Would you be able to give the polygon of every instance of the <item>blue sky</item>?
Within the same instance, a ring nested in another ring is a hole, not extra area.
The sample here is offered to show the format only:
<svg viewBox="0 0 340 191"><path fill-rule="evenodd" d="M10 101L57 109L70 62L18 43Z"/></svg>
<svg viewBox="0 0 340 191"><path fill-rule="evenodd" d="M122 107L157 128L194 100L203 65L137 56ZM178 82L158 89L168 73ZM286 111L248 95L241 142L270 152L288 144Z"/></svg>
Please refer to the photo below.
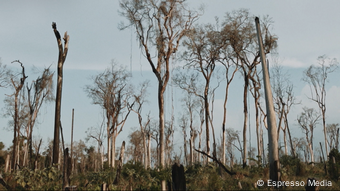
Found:
<svg viewBox="0 0 340 191"><path fill-rule="evenodd" d="M118 28L118 23L126 20L118 15L119 8L118 1L1 1L0 12L0 54L1 62L14 69L18 69L18 67L9 63L14 60L19 60L24 63L29 77L28 82L34 80L36 75L30 70L34 66L41 70L45 67L50 66L55 71L58 51L55 37L51 27L51 22L56 22L58 29L62 35L66 30L70 36L69 51L64 68L64 78L62 104L62 122L67 143L70 138L71 116L72 107L75 109L75 140L85 139L85 130L92 126L98 126L101 122L100 106L92 105L84 90L84 86L91 83L90 77L99 73L109 66L112 59L130 68L130 59L132 55L132 63L133 83L137 84L145 78L155 82L155 77L150 71L150 67L140 52L135 36L129 29L121 32ZM214 22L214 17L218 16L222 20L225 13L242 8L247 8L253 14L257 16L269 15L274 21L272 32L279 37L278 50L282 65L291 73L291 79L294 83L295 94L302 104L293 108L290 115L292 131L298 137L302 137L301 131L296 124L296 115L301 112L302 106L317 107L305 97L309 94L309 89L301 80L303 70L311 64L315 64L318 56L326 54L331 58L339 58L340 45L340 1L333 0L327 1L263 1L195 0L188 0L189 7L198 8L201 4L205 5L204 15L200 18L199 23ZM243 120L242 115L242 101L241 97L243 89L242 80L238 75L230 90L231 93L228 106L228 126L241 130ZM328 86L327 102L328 106L327 113L328 123L339 123L340 105L339 97L340 93L339 70L331 76ZM42 108L38 126L34 131L34 135L42 137L46 143L47 138L53 138L54 104L47 104ZM13 133L6 130L8 118L0 117L0 140L9 146L13 138ZM149 91L149 99L150 103L143 111L150 111L157 118L156 92L156 84L152 82ZM223 97L222 86L215 100L215 127L218 128L222 122L221 105ZM131 115L122 134L118 136L118 146L137 125L137 119L136 115ZM180 105L181 91L173 87L176 113L180 113ZM5 94L10 94L10 89L2 88L0 92L0 100L4 99ZM183 138L177 133L174 140L180 145ZM321 125L317 129L316 134L321 132ZM171 100L169 90L168 95L168 102ZM1 100L0 108L4 106ZM255 142L255 135L251 138ZM166 107L171 108L169 103ZM255 126L252 121L251 127ZM168 113L172 112L169 108ZM253 110L249 111L254 114Z"/></svg>

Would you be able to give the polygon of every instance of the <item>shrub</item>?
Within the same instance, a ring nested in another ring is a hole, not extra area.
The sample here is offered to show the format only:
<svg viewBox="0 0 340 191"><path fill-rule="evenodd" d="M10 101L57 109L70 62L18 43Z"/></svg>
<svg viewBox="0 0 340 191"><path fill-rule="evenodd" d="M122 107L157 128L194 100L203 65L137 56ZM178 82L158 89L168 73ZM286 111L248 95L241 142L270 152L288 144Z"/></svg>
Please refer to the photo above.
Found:
<svg viewBox="0 0 340 191"><path fill-rule="evenodd" d="M330 176L333 180L338 181L339 176L340 176L339 172L340 164L340 154L338 150L333 148L330 152L329 154L328 161L328 171Z"/></svg>

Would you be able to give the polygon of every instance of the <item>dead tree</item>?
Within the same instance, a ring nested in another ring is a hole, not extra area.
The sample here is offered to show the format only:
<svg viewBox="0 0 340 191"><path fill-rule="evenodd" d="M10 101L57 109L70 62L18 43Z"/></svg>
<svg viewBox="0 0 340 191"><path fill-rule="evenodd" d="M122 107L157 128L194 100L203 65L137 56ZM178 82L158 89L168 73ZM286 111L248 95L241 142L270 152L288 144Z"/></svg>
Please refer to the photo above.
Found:
<svg viewBox="0 0 340 191"><path fill-rule="evenodd" d="M340 130L338 122L337 124L332 123L334 124L327 124L327 128L326 126L328 136L329 144L330 149L333 149L334 148L338 150L339 140L339 130Z"/></svg>
<svg viewBox="0 0 340 191"><path fill-rule="evenodd" d="M255 26L253 21L253 17L248 11L244 9L240 9L231 13L227 13L223 25L223 29L222 31L228 43L227 49L229 52L229 57L231 61L239 66L241 74L242 74L244 79L243 98L243 109L244 113L243 130L243 167L247 167L247 141L248 117L248 105L247 100L250 82L250 78L259 63L260 56L259 52L257 48L258 46L256 38L256 31ZM269 30L266 30L266 36L272 40L265 43L264 50L265 48L264 54L267 54L271 51L276 48L276 41L273 35L269 34ZM267 19L263 26L263 28L270 24L270 19Z"/></svg>
<svg viewBox="0 0 340 191"><path fill-rule="evenodd" d="M283 126L279 125L282 123L279 123L278 130L278 137L277 137L279 140L279 133L280 129L282 129L284 137L285 151L286 156L288 152L287 145L286 134L288 131L288 136L290 144L291 149L291 153L295 158L295 151L292 143L292 139L289 126L288 119L288 113L290 112L290 108L295 104L299 104L300 103L296 101L293 90L294 87L292 82L289 80L289 76L290 77L288 73L283 73L283 69L281 65L279 65L276 61L276 63L272 69L272 76L271 80L273 89L275 109L277 113L284 125Z"/></svg>
<svg viewBox="0 0 340 191"><path fill-rule="evenodd" d="M123 163L124 159L125 145L125 141L123 141L122 144L119 158L119 162L117 170L116 177L114 181L114 184L119 184L120 180L120 177Z"/></svg>
<svg viewBox="0 0 340 191"><path fill-rule="evenodd" d="M139 42L146 58L158 82L158 98L159 120L159 141L160 145L159 160L159 167L165 167L165 157L164 134L165 127L164 108L164 94L170 78L170 62L173 55L178 49L181 43L181 40L189 30L198 16L187 9L183 1L171 1L173 0L159 1L149 0L143 1L125 0L120 2L121 12L122 16L128 20L129 24L121 26L121 30L130 27L134 28ZM166 190L166 183L164 179L161 183L161 189ZM152 55L154 51L156 53Z"/></svg>
<svg viewBox="0 0 340 191"><path fill-rule="evenodd" d="M93 77L94 84L86 86L85 90L90 98L92 98L94 104L100 105L104 109L105 113L106 120L107 142L107 149L109 166L115 167L115 142L117 137L123 129L125 122L129 115L134 104L129 103L130 98L132 98L132 88L129 84L130 74L128 74L124 67L120 66L113 61L110 68L108 68L103 72Z"/></svg>
<svg viewBox="0 0 340 191"><path fill-rule="evenodd" d="M311 97L308 98L317 103L322 115L322 119L324 135L325 142L326 154L327 155L329 154L328 149L328 145L326 127L326 84L328 75L333 72L338 68L338 63L336 59L330 59L325 56L321 56L318 58L319 66L311 65L308 69L304 71L304 75L303 80L309 84L310 89L311 93Z"/></svg>
<svg viewBox="0 0 340 191"><path fill-rule="evenodd" d="M14 97L14 134L13 145L12 158L11 167L14 171L16 169L16 165L18 161L16 161L17 147L18 138L19 134L19 125L18 127L19 119L19 110L18 108L19 94L24 85L25 81L27 77L25 74L25 69L22 63L18 60L14 61L11 63L17 62L21 65L22 71L21 73L22 77L21 77L19 82L16 82L14 78L14 76L10 77L10 80L15 90Z"/></svg>
<svg viewBox="0 0 340 191"><path fill-rule="evenodd" d="M297 120L300 126L304 132L306 137L306 140L308 145L309 153L310 153L312 166L314 166L314 158L313 145L313 141L314 129L316 128L316 124L317 124L321 116L319 113L315 112L316 111L312 108L308 108L304 107L303 110L303 112L298 116Z"/></svg>
<svg viewBox="0 0 340 191"><path fill-rule="evenodd" d="M34 169L33 153L32 148L32 140L33 128L37 119L39 111L41 107L44 102L49 102L54 100L54 98L52 94L53 86L53 77L54 73L51 72L49 68L48 68L43 71L42 75L37 78L29 87L27 84L28 106L29 112L27 126L27 131L29 150L29 165L32 170ZM34 88L33 90L32 92L32 88Z"/></svg>
<svg viewBox="0 0 340 191"><path fill-rule="evenodd" d="M54 131L53 152L53 159L52 164L58 164L59 158L59 133L61 113L61 103L62 93L63 73L63 66L68 52L69 34L68 36L66 31L64 34L64 39L63 37L64 43L64 48L63 46L60 34L57 29L56 23L54 21L52 24L52 28L56 37L59 53L58 59L57 74L58 75L57 80L56 104L55 109L55 116Z"/></svg>
<svg viewBox="0 0 340 191"><path fill-rule="evenodd" d="M259 45L262 68L263 77L265 94L266 106L267 115L268 133L269 156L270 178L271 180L275 181L279 181L280 179L280 169L278 149L276 122L274 107L271 87L270 85L269 74L268 69L266 64L265 51L263 45L262 37L261 32L260 26L259 19L257 16L255 19L258 41ZM268 38L266 34L266 38L265 41L267 44L267 41L273 41L269 39ZM275 41L275 39L272 40Z"/></svg>
<svg viewBox="0 0 340 191"><path fill-rule="evenodd" d="M133 95L135 101L135 105L136 109L132 109L137 115L141 133L142 134L143 144L143 150L144 148L143 156L144 166L146 170L149 166L147 147L146 137L147 137L146 127L149 125L150 121L150 112L147 116L147 118L146 123L145 121L143 126L142 108L144 103L147 103L146 97L147 95L147 87L149 86L149 82L147 81L146 81L141 84L140 85L140 89L138 93Z"/></svg>

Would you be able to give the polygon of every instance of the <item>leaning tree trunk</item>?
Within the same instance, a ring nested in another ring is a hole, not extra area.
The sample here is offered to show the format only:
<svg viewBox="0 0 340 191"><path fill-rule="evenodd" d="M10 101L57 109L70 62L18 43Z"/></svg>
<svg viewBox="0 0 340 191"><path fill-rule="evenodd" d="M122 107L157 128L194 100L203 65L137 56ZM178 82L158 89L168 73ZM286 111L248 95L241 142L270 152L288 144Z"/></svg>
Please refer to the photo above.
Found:
<svg viewBox="0 0 340 191"><path fill-rule="evenodd" d="M293 157L297 156L295 154L295 150L292 140L290 131L288 123L287 114L287 112L283 113L285 114L285 127L288 131L289 141L290 141L291 153Z"/></svg>
<svg viewBox="0 0 340 191"><path fill-rule="evenodd" d="M265 95L267 115L268 133L269 159L270 175L270 179L273 181L278 181L280 180L280 176L278 147L277 136L276 121L273 100L273 98L270 84L268 68L267 69L265 54L263 48L263 43L260 28L259 19L257 16L255 19L256 26L259 45L261 62L262 66L263 79L264 83Z"/></svg>
<svg viewBox="0 0 340 191"><path fill-rule="evenodd" d="M63 66L67 55L68 49L69 35L68 37L67 32L65 32L63 40L64 40L64 47L63 47L60 34L57 29L55 21L54 23L53 21L52 26L53 29L57 40L59 52L58 61L58 66L57 73L58 71L57 88L56 98L55 115L54 135L53 148L53 164L58 164L59 158L59 131L61 120L60 122L61 110L61 100L62 92L63 72Z"/></svg>

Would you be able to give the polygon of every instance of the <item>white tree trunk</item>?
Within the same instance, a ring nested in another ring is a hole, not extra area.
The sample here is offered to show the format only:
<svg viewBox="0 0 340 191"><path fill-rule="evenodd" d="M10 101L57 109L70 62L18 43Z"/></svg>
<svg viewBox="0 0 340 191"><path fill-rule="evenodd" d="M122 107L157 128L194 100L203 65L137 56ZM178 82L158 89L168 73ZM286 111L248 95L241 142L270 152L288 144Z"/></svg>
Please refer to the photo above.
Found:
<svg viewBox="0 0 340 191"><path fill-rule="evenodd" d="M111 137L111 156L112 154L111 159L111 167L113 167L114 169L115 165L115 149L116 135L113 133Z"/></svg>
<svg viewBox="0 0 340 191"><path fill-rule="evenodd" d="M288 151L287 142L286 129L283 131L284 135L283 133L284 137L284 141L285 151L285 155L288 155Z"/></svg>
<svg viewBox="0 0 340 191"><path fill-rule="evenodd" d="M148 134L148 143L147 148L148 146L147 150L148 160L148 167L151 168L151 134Z"/></svg>

